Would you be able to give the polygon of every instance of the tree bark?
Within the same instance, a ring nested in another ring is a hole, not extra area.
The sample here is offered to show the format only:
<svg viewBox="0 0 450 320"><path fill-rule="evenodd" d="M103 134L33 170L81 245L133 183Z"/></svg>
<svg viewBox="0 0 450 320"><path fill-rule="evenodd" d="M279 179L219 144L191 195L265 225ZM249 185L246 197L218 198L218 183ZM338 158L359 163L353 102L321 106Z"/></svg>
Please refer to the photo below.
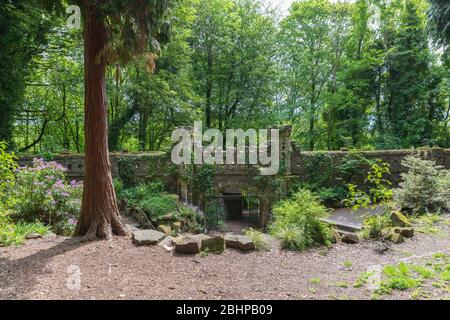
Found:
<svg viewBox="0 0 450 320"><path fill-rule="evenodd" d="M83 236L85 240L92 240L98 238L111 239L112 235L124 236L129 234L127 229L119 214L115 193L112 181L111 166L108 149L107 111L105 78L106 66L105 59L100 54L104 48L107 40L106 28L98 13L94 2L86 0L85 5L84 39L85 43L84 57L85 91L85 165L84 186L81 213L74 236Z"/></svg>

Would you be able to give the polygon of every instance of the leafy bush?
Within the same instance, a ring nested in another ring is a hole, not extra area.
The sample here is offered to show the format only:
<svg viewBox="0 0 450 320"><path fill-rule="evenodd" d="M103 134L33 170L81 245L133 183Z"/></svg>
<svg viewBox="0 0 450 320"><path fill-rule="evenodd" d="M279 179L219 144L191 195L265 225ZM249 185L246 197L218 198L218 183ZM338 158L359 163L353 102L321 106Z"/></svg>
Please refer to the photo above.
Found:
<svg viewBox="0 0 450 320"><path fill-rule="evenodd" d="M344 188L340 187L323 187L316 190L315 193L318 197L321 203L328 207L338 207L343 199L344 199L346 195L346 191Z"/></svg>
<svg viewBox="0 0 450 320"><path fill-rule="evenodd" d="M142 209L146 213L150 220L156 221L166 214L170 213L174 213L177 209L177 205L176 200L173 196L169 195L162 194L158 195L151 195L137 202L136 205Z"/></svg>
<svg viewBox="0 0 450 320"><path fill-rule="evenodd" d="M367 208L371 205L381 204L382 205L386 205L392 201L393 192L390 188L391 182L383 178L384 175L390 173L390 165L379 160L372 164L367 174L367 177L365 181L368 186L368 191L358 189L356 185L350 183L348 186L349 193L346 199L344 199L343 204L348 207L351 207L356 210L361 207Z"/></svg>
<svg viewBox="0 0 450 320"><path fill-rule="evenodd" d="M381 214L371 216L365 219L363 223L362 237L368 239L378 239L382 234L383 230L392 226L392 222L388 215L388 211L386 211Z"/></svg>
<svg viewBox="0 0 450 320"><path fill-rule="evenodd" d="M123 189L123 185L118 182L115 183L115 187L119 188L121 195L125 198L132 204L136 204L141 201L152 195L157 195L165 191L165 187L164 183L160 181L149 183L141 183L134 187L126 189Z"/></svg>
<svg viewBox="0 0 450 320"><path fill-rule="evenodd" d="M251 238L255 246L255 249L259 251L265 251L270 250L270 245L264 239L264 234L261 232L252 228L249 228L244 230L244 234Z"/></svg>
<svg viewBox="0 0 450 320"><path fill-rule="evenodd" d="M73 230L76 223L75 217L79 214L81 202L82 187L80 183L73 181L68 184L65 180L65 174L66 168L55 162L46 162L42 159L34 158L32 166L22 167L16 170L14 186L8 190L6 195L10 202L10 208L13 212L11 217L15 221L33 222L38 221L55 229L57 233L69 234Z"/></svg>
<svg viewBox="0 0 450 320"><path fill-rule="evenodd" d="M309 190L305 189L301 189L290 199L281 202L273 208L273 212L274 220L269 229L272 234L282 240L282 245L286 248L296 250L303 250L317 244L330 245L332 237L331 230L327 224L318 219L326 217L328 213L326 208L320 204L318 198Z"/></svg>
<svg viewBox="0 0 450 320"><path fill-rule="evenodd" d="M433 213L440 212L446 207L450 194L450 172L437 165L434 161L420 158L419 156L412 155L404 158L401 164L409 170L401 175L403 181L398 185L401 187L395 190L395 199L401 207L411 213Z"/></svg>

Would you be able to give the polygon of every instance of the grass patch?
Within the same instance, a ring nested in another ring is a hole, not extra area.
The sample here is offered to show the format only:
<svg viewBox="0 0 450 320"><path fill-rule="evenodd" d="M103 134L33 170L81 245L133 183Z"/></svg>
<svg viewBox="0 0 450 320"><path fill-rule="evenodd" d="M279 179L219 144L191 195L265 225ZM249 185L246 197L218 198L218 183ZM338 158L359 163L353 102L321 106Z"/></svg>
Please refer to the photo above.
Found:
<svg viewBox="0 0 450 320"><path fill-rule="evenodd" d="M344 261L343 265L345 266L343 267L350 268L353 266L353 262L349 261Z"/></svg>
<svg viewBox="0 0 450 320"><path fill-rule="evenodd" d="M366 285L368 281L369 278L375 274L375 271L367 271L365 272L364 272L358 277L353 286L355 288L360 288Z"/></svg>
<svg viewBox="0 0 450 320"><path fill-rule="evenodd" d="M389 265L383 268L383 273L386 277L386 279L382 281L380 286L382 292L389 293L393 290L404 290L419 287L422 283L422 279L415 278L412 273L409 266L403 262L393 266Z"/></svg>
<svg viewBox="0 0 450 320"><path fill-rule="evenodd" d="M315 278L311 278L308 280L310 284L312 284L317 285L321 283L321 279L317 277L313 277Z"/></svg>
<svg viewBox="0 0 450 320"><path fill-rule="evenodd" d="M0 246L4 246L17 245L22 244L25 240L27 236L33 233L37 233L41 235L44 235L50 232L50 229L41 223L40 222L30 223L20 222L16 224L10 223L0 223Z"/></svg>
<svg viewBox="0 0 450 320"><path fill-rule="evenodd" d="M347 288L349 287L348 283L347 283L343 281L339 281L341 282L337 282L336 285L337 287L342 288Z"/></svg>
<svg viewBox="0 0 450 320"><path fill-rule="evenodd" d="M442 235L442 230L436 225L439 223L443 220L442 216L437 214L422 214L424 215L417 216L413 218L412 219L413 222L415 226L415 230L420 233L426 234L437 235Z"/></svg>

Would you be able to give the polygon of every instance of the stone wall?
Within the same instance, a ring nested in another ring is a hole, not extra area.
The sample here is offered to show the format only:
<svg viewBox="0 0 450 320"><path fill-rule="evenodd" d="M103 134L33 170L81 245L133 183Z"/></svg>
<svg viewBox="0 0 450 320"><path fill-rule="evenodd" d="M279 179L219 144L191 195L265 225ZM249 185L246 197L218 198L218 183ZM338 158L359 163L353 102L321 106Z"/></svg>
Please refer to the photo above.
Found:
<svg viewBox="0 0 450 320"><path fill-rule="evenodd" d="M165 181L173 179L176 167L171 162L170 155L162 152L144 153L139 154L123 153L111 153L111 160L112 172L114 177L120 177L124 180L129 179L135 179L140 180L144 179L157 178ZM401 160L406 156L415 152L411 150L379 150L375 151L364 151L359 153L367 158L372 160L379 159L390 164L392 174L390 178L393 182L398 182L399 178L399 174L405 170L401 164ZM84 170L84 156L81 154L62 154L54 156L52 160L62 164L68 169L67 174L69 179L83 180ZM310 173L305 166L305 158L313 156L318 152L301 151L293 145L290 156L289 171L290 175L305 179ZM217 176L227 180L234 180L229 177L234 176L249 177L248 165L223 165L218 168L217 172ZM429 149L420 149L421 152L425 153L439 165L443 166L450 170L450 149L434 148ZM351 152L345 151L326 151L325 154L329 156L333 165L337 166L342 163L344 158ZM19 158L19 165L23 166L32 163L33 156Z"/></svg>
<svg viewBox="0 0 450 320"><path fill-rule="evenodd" d="M377 150L375 151L363 151L359 153L366 158L372 160L380 159L384 162L387 162L390 166L391 175L387 178L396 185L400 180L400 173L404 172L405 168L401 164L402 159L406 156L418 152L413 150ZM310 173L307 169L305 165L306 158L318 153L306 151L301 152L297 147L293 146L291 153L291 175L306 179ZM429 149L419 149L420 153L427 155L427 157L434 160L438 164L450 170L450 149L436 148L431 148ZM334 167L339 166L350 153L349 151L326 151L325 154L329 156Z"/></svg>

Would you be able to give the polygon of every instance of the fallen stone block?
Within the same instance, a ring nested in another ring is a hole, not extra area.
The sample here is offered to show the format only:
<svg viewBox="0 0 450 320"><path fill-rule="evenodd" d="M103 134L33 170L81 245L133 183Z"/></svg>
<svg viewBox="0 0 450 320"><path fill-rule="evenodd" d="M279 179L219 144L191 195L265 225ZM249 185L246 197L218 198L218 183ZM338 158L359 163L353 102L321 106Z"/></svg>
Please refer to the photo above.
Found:
<svg viewBox="0 0 450 320"><path fill-rule="evenodd" d="M394 211L390 213L390 218L394 227L410 227L411 225L411 224L406 216L399 211Z"/></svg>
<svg viewBox="0 0 450 320"><path fill-rule="evenodd" d="M397 233L406 238L412 238L414 235L414 228L410 227L396 227L395 229L394 227L394 232Z"/></svg>
<svg viewBox="0 0 450 320"><path fill-rule="evenodd" d="M398 233L395 233L395 232L390 235L389 240L394 243L397 244L403 243L405 240L403 236Z"/></svg>
<svg viewBox="0 0 450 320"><path fill-rule="evenodd" d="M196 254L200 252L200 248L199 241L196 237L189 235L183 235L174 239L175 243L175 252L186 254Z"/></svg>
<svg viewBox="0 0 450 320"><path fill-rule="evenodd" d="M155 230L138 230L133 233L133 242L137 245L154 245L162 240L167 236L163 233Z"/></svg>
<svg viewBox="0 0 450 320"><path fill-rule="evenodd" d="M352 244L356 244L360 242L360 238L359 238L358 234L349 232L342 232L341 235L341 240L343 243Z"/></svg>
<svg viewBox="0 0 450 320"><path fill-rule="evenodd" d="M233 248L238 249L244 251L254 250L255 249L255 245L250 237L244 235L226 234L224 238L225 239L225 243L227 248Z"/></svg>
<svg viewBox="0 0 450 320"><path fill-rule="evenodd" d="M222 253L225 249L225 241L223 237L224 236L213 236L215 237L210 237L202 239L200 243L201 245L200 244L201 251L206 251L216 253Z"/></svg>

